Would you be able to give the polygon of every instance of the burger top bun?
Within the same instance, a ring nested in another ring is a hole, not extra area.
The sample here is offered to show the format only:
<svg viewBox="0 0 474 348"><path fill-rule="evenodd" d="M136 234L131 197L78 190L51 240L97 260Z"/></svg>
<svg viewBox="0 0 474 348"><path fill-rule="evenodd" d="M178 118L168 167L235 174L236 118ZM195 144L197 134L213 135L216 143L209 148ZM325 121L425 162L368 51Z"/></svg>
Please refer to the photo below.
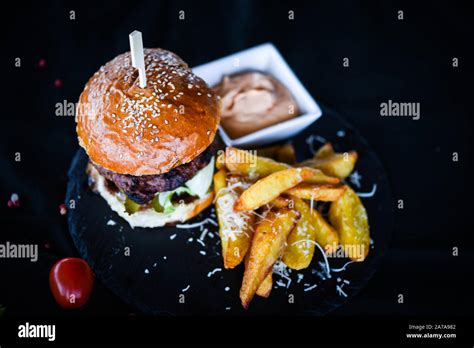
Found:
<svg viewBox="0 0 474 348"><path fill-rule="evenodd" d="M214 139L220 119L220 100L200 77L195 76L185 62L174 53L161 49L144 49L147 84L143 89L139 87L138 70L132 67L130 52L122 54L100 68L90 79L80 97L76 118L79 143L86 151L92 161L101 166L120 174L143 175L163 174L173 168L191 161L207 148Z"/></svg>

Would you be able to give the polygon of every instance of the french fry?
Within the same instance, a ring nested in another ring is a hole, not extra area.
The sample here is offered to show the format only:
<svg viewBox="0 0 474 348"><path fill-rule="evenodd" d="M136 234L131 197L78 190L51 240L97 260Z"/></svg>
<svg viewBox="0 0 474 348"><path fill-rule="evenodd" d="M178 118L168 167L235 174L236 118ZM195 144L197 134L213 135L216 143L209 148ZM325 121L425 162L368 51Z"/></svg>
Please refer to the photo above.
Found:
<svg viewBox="0 0 474 348"><path fill-rule="evenodd" d="M313 170L313 176L305 180L305 182L313 184L324 185L322 184L331 185L336 185L340 183L340 179L336 177L329 176L322 172L321 170L313 168L309 168Z"/></svg>
<svg viewBox="0 0 474 348"><path fill-rule="evenodd" d="M269 146L257 149L257 156L262 157L270 158L272 159L276 159L276 154L278 150L280 147L280 145L276 145L272 146Z"/></svg>
<svg viewBox="0 0 474 348"><path fill-rule="evenodd" d="M285 208L288 207L289 203L290 203L290 199L286 198L287 197L278 196L270 202L270 204L279 209Z"/></svg>
<svg viewBox="0 0 474 348"><path fill-rule="evenodd" d="M219 191L227 186L226 179L226 171L223 167L222 169L220 169L215 173L213 177L214 189L215 196L217 197L217 195Z"/></svg>
<svg viewBox="0 0 474 348"><path fill-rule="evenodd" d="M326 221L316 209L312 209L307 203L300 199L295 197L294 200L295 209L300 213L301 217L297 224L289 236L287 242L287 247L283 255L283 262L290 268L298 270L307 268L311 262L314 252L316 243L320 245L328 255L337 249L339 239L336 230L326 222Z"/></svg>
<svg viewBox="0 0 474 348"><path fill-rule="evenodd" d="M346 254L354 261L363 261L366 257L369 251L370 245L370 234L367 214L365 209L356 193L348 186L345 192L338 200L331 203L329 214L329 218L331 223L339 233L340 238L340 242Z"/></svg>
<svg viewBox="0 0 474 348"><path fill-rule="evenodd" d="M292 165L296 163L296 159L295 150L292 144L290 143L286 143L277 149L275 158L277 161Z"/></svg>
<svg viewBox="0 0 474 348"><path fill-rule="evenodd" d="M273 285L272 272L271 270L263 281L258 288L256 292L257 295L264 298L268 298L271 292Z"/></svg>
<svg viewBox="0 0 474 348"><path fill-rule="evenodd" d="M330 254L337 250L339 243L339 236L337 230L327 222L318 210L312 209L311 211L312 223L315 229L315 241L325 250L326 254Z"/></svg>
<svg viewBox="0 0 474 348"><path fill-rule="evenodd" d="M248 251L250 246L253 233L253 227L254 215L249 215L247 223L249 227L245 228L240 232L235 235L235 238L227 237L227 249L225 255L223 252L224 258L224 267L227 269L232 269L239 265Z"/></svg>
<svg viewBox="0 0 474 348"><path fill-rule="evenodd" d="M331 143L328 142L319 148L317 152L315 154L313 158L315 158L315 159L327 157L334 154L334 150Z"/></svg>
<svg viewBox="0 0 474 348"><path fill-rule="evenodd" d="M252 179L256 179L264 177L278 171L290 168L289 165L275 161L269 158L257 156L252 152L231 147L227 147L225 154L225 164L229 171L241 174L249 177Z"/></svg>
<svg viewBox="0 0 474 348"><path fill-rule="evenodd" d="M234 268L241 263L250 246L253 233L253 229L254 215L249 213L241 212L234 212L233 207L242 189L238 187L231 189L224 189L228 186L222 186L226 184L226 171L222 168L214 176L214 189L217 190L215 204L218 217L219 229L219 233L221 240L222 254L225 268L228 269ZM234 181L239 178L230 177Z"/></svg>
<svg viewBox="0 0 474 348"><path fill-rule="evenodd" d="M319 157L304 161L298 164L298 166L305 166L321 170L324 174L342 179L344 179L350 175L354 168L358 158L357 151L351 151L346 153L335 153L328 155L324 157Z"/></svg>
<svg viewBox="0 0 474 348"><path fill-rule="evenodd" d="M272 275L273 273L271 270L266 277L259 286L255 294L261 297L268 298L271 292L273 285L273 279ZM249 267L248 266L249 257L249 253L248 252L245 258L245 268Z"/></svg>
<svg viewBox="0 0 474 348"><path fill-rule="evenodd" d="M317 201L334 201L340 197L345 191L345 186L320 185L316 185L312 184L302 183L286 191L285 193L298 198Z"/></svg>
<svg viewBox="0 0 474 348"><path fill-rule="evenodd" d="M237 211L241 211L254 210L278 197L280 194L302 182L314 176L314 171L310 168L291 168L276 172L262 179L261 179L244 191L237 201L234 208Z"/></svg>
<svg viewBox="0 0 474 348"><path fill-rule="evenodd" d="M269 158L256 156L251 152L231 147L227 148L225 153L226 155L225 162L227 169L231 172L238 173L247 177L251 180L254 180L265 177L273 173L287 169L293 168L287 164L275 161ZM317 184L329 184L334 185L340 183L340 179L336 177L332 177L325 174L321 171L317 169L313 169L315 174L310 178L306 182Z"/></svg>
<svg viewBox="0 0 474 348"><path fill-rule="evenodd" d="M244 308L248 308L248 306L262 282L272 270L273 264L278 260L284 249L286 240L288 235L295 225L299 216L296 211L288 209L283 209L276 212L270 211L259 223L256 228L250 251L248 262L244 274L240 295L241 302Z"/></svg>
<svg viewBox="0 0 474 348"><path fill-rule="evenodd" d="M312 220L311 210L307 203L298 198L294 198L294 202L295 208L301 216L298 222L289 235L287 241L287 246L284 251L282 261L290 268L297 270L303 269L308 267L312 259L314 253L316 234L315 227Z"/></svg>
<svg viewBox="0 0 474 348"><path fill-rule="evenodd" d="M270 158L276 161L281 162L292 165L296 162L296 157L294 148L291 143L287 143L283 145L275 145L257 149L257 155L260 157L265 157Z"/></svg>

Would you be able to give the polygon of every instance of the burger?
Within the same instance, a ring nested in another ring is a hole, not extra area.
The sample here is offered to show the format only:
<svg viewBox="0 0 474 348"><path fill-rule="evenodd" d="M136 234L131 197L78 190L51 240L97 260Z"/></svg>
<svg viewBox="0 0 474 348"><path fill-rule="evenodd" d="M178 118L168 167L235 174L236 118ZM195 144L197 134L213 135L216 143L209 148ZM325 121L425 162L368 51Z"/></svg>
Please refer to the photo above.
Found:
<svg viewBox="0 0 474 348"><path fill-rule="evenodd" d="M218 147L216 135L220 118L220 100L201 78L194 75L186 63L174 53L158 48L144 50L147 83L145 88L140 88L138 70L132 67L130 51L118 56L100 68L89 80L80 96L76 119L79 144L86 152L90 159L87 169L90 186L104 198L112 210L127 221L133 227L157 227L190 219L209 206L213 202L212 183L215 157Z"/></svg>

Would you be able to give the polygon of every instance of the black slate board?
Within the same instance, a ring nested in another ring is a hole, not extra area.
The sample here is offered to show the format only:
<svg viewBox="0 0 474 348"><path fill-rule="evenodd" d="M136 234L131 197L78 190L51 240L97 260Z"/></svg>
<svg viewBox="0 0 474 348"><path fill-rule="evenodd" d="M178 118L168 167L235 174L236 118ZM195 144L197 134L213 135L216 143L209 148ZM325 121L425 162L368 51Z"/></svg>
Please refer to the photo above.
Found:
<svg viewBox="0 0 474 348"><path fill-rule="evenodd" d="M368 212L373 247L364 263L350 263L345 271L332 274L331 278L323 280L318 276L323 269L318 262L323 260L317 249L309 269L291 272L291 283L289 288L275 286L269 299L255 297L247 311L242 309L239 299L239 292L243 271L242 265L233 270L223 270L217 226L209 222L204 226L215 235L213 239L208 234L204 240L205 247L196 241L201 235L201 228L183 229L168 227L151 229L133 228L111 210L103 199L88 188L85 170L88 158L82 149L77 152L70 167L66 201L76 200L76 208L69 210L68 217L69 230L80 254L92 267L97 278L121 298L139 311L147 314L162 315L224 314L241 315L276 314L298 314L323 315L339 306L360 290L374 273L381 258L386 250L393 227L393 211L394 203L386 174L379 160L363 138L339 116L326 108L322 117L292 140L299 160L311 157L310 147L318 148L323 143L321 137L332 142L337 151L358 150L359 159L355 170L362 176L360 188L352 186L357 192L370 192L375 184L377 188L374 197L361 198ZM200 222L214 214L212 207L187 223ZM348 259L329 259L332 268L341 268ZM339 284L347 297L335 290ZM274 283L278 280L288 282L275 274ZM318 286L310 291L303 291L314 284ZM126 246L130 248L130 256L125 255ZM217 268L222 268L210 276L209 272ZM299 283L297 273L304 274ZM106 225L112 219L117 225ZM294 301L289 300L292 294Z"/></svg>

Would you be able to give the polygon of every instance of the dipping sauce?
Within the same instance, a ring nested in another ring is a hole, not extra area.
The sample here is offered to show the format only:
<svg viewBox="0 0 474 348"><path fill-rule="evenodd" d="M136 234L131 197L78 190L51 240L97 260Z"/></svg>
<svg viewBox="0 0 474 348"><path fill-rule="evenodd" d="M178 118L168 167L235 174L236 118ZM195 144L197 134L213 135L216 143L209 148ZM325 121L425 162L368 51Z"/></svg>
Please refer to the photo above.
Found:
<svg viewBox="0 0 474 348"><path fill-rule="evenodd" d="M214 91L221 96L222 105L221 123L227 134L233 139L238 138L256 131L292 118L299 114L298 108L294 99L290 93L281 83L271 76L263 73L253 71L251 72L241 73L224 77L221 83L214 87Z"/></svg>

